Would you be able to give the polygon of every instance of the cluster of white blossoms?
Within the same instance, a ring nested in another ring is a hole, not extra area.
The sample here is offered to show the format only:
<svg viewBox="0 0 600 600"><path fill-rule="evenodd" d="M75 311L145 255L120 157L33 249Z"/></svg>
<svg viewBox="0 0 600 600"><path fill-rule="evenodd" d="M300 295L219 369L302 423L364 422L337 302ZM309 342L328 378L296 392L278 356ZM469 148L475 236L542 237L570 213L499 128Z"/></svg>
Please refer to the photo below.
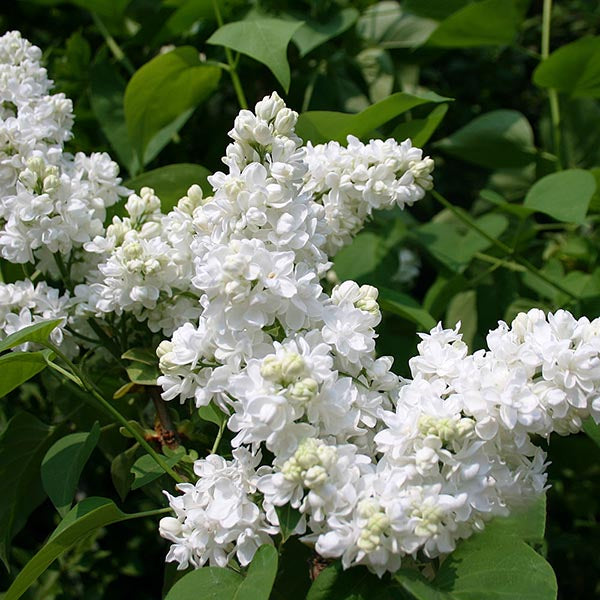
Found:
<svg viewBox="0 0 600 600"><path fill-rule="evenodd" d="M236 121L224 161L230 172L213 175L214 197L206 198L193 212L194 287L202 308L197 324L186 323L158 347L164 399L193 399L198 408L212 402L226 414L234 454L231 463L214 454L196 462L198 483L179 486L184 495L169 498L177 516L162 520L161 535L174 542L167 558L184 566L221 565L234 555L244 566L269 527L279 527L276 508L288 505L302 513L296 532L324 558L341 558L345 567L362 563L378 574L398 569L403 555L435 557L452 551L458 541L483 528L486 521L538 496L546 487L545 453L531 441L531 436L578 431L584 418L600 415L593 405L600 382L600 322L576 321L568 312L548 316L536 310L519 316L510 328L504 324L488 336L489 350L470 355L457 330L433 329L418 346L419 355L410 361L413 379L405 382L391 372L391 358L375 356L375 328L381 320L375 288L345 281L326 294L321 284L331 256L359 230L372 210L413 204L431 185L432 162L408 142L373 141L366 145L350 137L346 148L337 143L301 146L292 129L297 116L274 94L258 103L254 114L243 110ZM210 514L249 514L225 536L223 521L206 520ZM248 457L263 453L273 459L250 469ZM217 497L216 486L235 491Z"/></svg>
<svg viewBox="0 0 600 600"><path fill-rule="evenodd" d="M124 215L104 228L105 210L124 193L115 165L106 154L69 156L62 148L72 125L71 102L59 94L49 95L50 83L40 63L40 51L13 32L0 37L0 256L11 262L34 262L37 272L50 273L68 292L28 280L0 285L0 338L41 320L64 318L51 339L74 356L78 350L70 334L89 318L106 317L119 328L127 314L167 337L157 348L163 398L222 410L228 431L217 446L227 444L231 461L214 453L195 462L197 481L178 485L179 495L166 494L175 515L161 519L160 534L172 542L167 558L181 567L226 566L232 558L247 566L259 546L279 535L278 508L288 505L300 513L295 533L325 558L340 558L345 568L362 563L378 575L398 569L404 555L433 557L453 551L458 541L483 528L486 522L538 496L546 488L545 455L531 437L578 432L588 417L600 422L600 320L576 319L568 312L531 311L489 333L487 349L470 354L458 330L436 327L422 338L411 364L412 380L402 380L391 371L392 358L376 356L376 328L381 319L376 288L346 280L328 292L324 280L336 251L351 240L373 211L413 205L432 185L433 162L407 140L361 142L349 135L347 144L304 145L294 132L297 116L275 93L237 116L223 161L228 169L209 178L214 194L206 198L195 184L167 215L150 187L128 197Z"/></svg>
<svg viewBox="0 0 600 600"><path fill-rule="evenodd" d="M126 190L119 185L118 167L106 153L94 153L89 156L79 152L75 156L63 151L64 143L70 138L73 121L72 102L61 93L49 94L53 82L48 79L46 70L40 65L41 51L15 31L4 34L0 39L0 257L15 263L39 262L48 270L54 253L68 257L85 243L103 232L106 208L114 204Z"/></svg>

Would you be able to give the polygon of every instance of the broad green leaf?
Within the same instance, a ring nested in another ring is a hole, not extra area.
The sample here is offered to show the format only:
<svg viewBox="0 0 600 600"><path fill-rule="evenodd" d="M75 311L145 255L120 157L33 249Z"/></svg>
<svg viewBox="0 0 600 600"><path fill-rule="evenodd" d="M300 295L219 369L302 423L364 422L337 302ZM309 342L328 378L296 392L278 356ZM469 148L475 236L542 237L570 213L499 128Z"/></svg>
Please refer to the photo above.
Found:
<svg viewBox="0 0 600 600"><path fill-rule="evenodd" d="M136 460L131 468L131 472L134 476L134 480L131 486L132 490L138 489L152 482L164 474L163 470L150 455L145 454ZM169 467L175 466L181 459L185 453L184 447L178 447L179 452L169 457L165 456L164 458Z"/></svg>
<svg viewBox="0 0 600 600"><path fill-rule="evenodd" d="M101 128L119 159L120 163L126 167L130 175L134 175L140 171L140 161L130 140L124 113L124 97L126 84L115 67L109 63L99 63L93 67L90 76L90 102L92 109ZM182 113L170 123L156 133L149 141L145 150L142 162L144 166L152 161L169 142L173 139L173 135L182 127L192 114L194 109L190 108Z"/></svg>
<svg viewBox="0 0 600 600"><path fill-rule="evenodd" d="M533 80L536 85L546 88L554 88L562 92L568 93L575 97L587 96L592 97L600 97L600 36L583 38L557 49L534 70Z"/></svg>
<svg viewBox="0 0 600 600"><path fill-rule="evenodd" d="M108 498L91 497L84 500L71 509L57 527L44 546L34 555L17 576L2 600L18 600L44 571L62 554L97 529L117 522L145 516L144 513L125 514Z"/></svg>
<svg viewBox="0 0 600 600"><path fill-rule="evenodd" d="M508 599L531 600L555 600L557 595L556 579L551 566L527 544L517 539L489 534L484 532L460 543L455 551L446 558L433 582L434 587L450 594L453 600L504 600Z"/></svg>
<svg viewBox="0 0 600 600"><path fill-rule="evenodd" d="M177 37L183 34L189 34L197 30L199 23L204 20L211 21L215 20L214 6L212 0L187 0L179 4L175 10L167 19L165 23L154 37L153 44L158 45L168 43Z"/></svg>
<svg viewBox="0 0 600 600"><path fill-rule="evenodd" d="M0 342L0 352L19 346L27 342L40 343L47 342L50 334L59 324L63 323L63 318L39 322L24 328L8 336Z"/></svg>
<svg viewBox="0 0 600 600"><path fill-rule="evenodd" d="M0 558L8 568L8 549L13 536L22 528L32 511L44 500L45 496L39 475L42 458L53 440L54 428L47 426L35 417L25 412L18 412L8 423L0 436L0 476L3 486L2 497L0 501Z"/></svg>
<svg viewBox="0 0 600 600"><path fill-rule="evenodd" d="M300 28L293 35L292 40L299 50L300 56L303 57L319 46L331 39L339 35L351 27L356 21L360 13L354 8L349 7L336 12L333 15L328 21L322 21L306 20Z"/></svg>
<svg viewBox="0 0 600 600"><path fill-rule="evenodd" d="M299 510L294 508L289 503L283 506L276 506L275 508L279 522L281 533L283 543L293 534L302 516Z"/></svg>
<svg viewBox="0 0 600 600"><path fill-rule="evenodd" d="M209 405L203 406L198 409L198 414L200 418L206 421L213 423L219 427L227 420L229 416L222 411L211 402Z"/></svg>
<svg viewBox="0 0 600 600"><path fill-rule="evenodd" d="M206 43L227 47L246 55L262 63L268 67L287 93L290 85L290 70L287 58L287 47L294 34L302 26L302 22L296 22L273 18L257 18L252 20L238 21L226 24L212 34Z"/></svg>
<svg viewBox="0 0 600 600"><path fill-rule="evenodd" d="M124 107L129 137L138 156L143 157L148 146L153 137L179 117L196 107L211 95L218 85L221 69L201 62L198 51L190 46L182 46L164 54L159 55L141 67L132 77L125 90Z"/></svg>
<svg viewBox="0 0 600 600"><path fill-rule="evenodd" d="M266 544L259 547L250 564L246 576L233 596L233 600L269 600L270 594L276 577L278 564L278 551L271 545Z"/></svg>
<svg viewBox="0 0 600 600"><path fill-rule="evenodd" d="M137 454L140 446L136 443L128 449L115 457L111 463L111 478L114 486L122 501L124 501L130 490L135 477L131 471L132 467L135 462Z"/></svg>
<svg viewBox="0 0 600 600"><path fill-rule="evenodd" d="M466 5L446 18L432 34L427 41L427 45L450 48L456 48L495 45L508 45L513 43L519 28L521 17L514 3L509 0L484 0L482 1Z"/></svg>
<svg viewBox="0 0 600 600"><path fill-rule="evenodd" d="M207 169L199 165L188 163L179 163L158 168L139 175L125 182L126 186L138 192L144 187L152 187L161 201L161 209L164 214L172 209L182 197L186 195L189 188L194 184L198 184L208 196L213 190L206 180L210 173Z"/></svg>
<svg viewBox="0 0 600 600"><path fill-rule="evenodd" d="M404 0L403 5L406 9L415 14L439 21L442 21L465 6L474 2L476 0Z"/></svg>
<svg viewBox="0 0 600 600"><path fill-rule="evenodd" d="M383 310L396 314L418 325L418 327L428 331L436 326L436 321L419 303L410 296L406 294L392 290L380 287L379 292L378 303Z"/></svg>
<svg viewBox="0 0 600 600"><path fill-rule="evenodd" d="M454 600L451 595L437 589L417 571L405 569L399 571L394 574L394 578L401 588L410 594L410 600Z"/></svg>
<svg viewBox="0 0 600 600"><path fill-rule="evenodd" d="M460 320L463 340L472 350L473 346L473 340L477 332L478 315L477 314L477 294L476 290L468 290L460 292L453 297L448 304L445 321L448 327L453 328Z"/></svg>
<svg viewBox="0 0 600 600"><path fill-rule="evenodd" d="M543 539L545 534L546 518L546 497L543 493L538 499L527 505L513 508L511 514L507 517L496 517L486 525L485 532L492 540L497 536L507 536L516 537L524 541L534 543L540 543Z"/></svg>
<svg viewBox="0 0 600 600"><path fill-rule="evenodd" d="M596 190L596 181L594 175L588 171L577 169L570 169L545 176L534 184L527 194L524 202L524 206L544 213L559 221L580 224L584 222L590 202Z"/></svg>
<svg viewBox="0 0 600 600"><path fill-rule="evenodd" d="M448 104L443 104L433 109L428 116L422 119L414 119L398 125L390 136L400 141L410 138L414 146L421 147L425 145L438 127L443 119L448 109Z"/></svg>
<svg viewBox="0 0 600 600"><path fill-rule="evenodd" d="M462 234L454 224L442 222L429 222L414 230L413 234L416 240L436 259L453 271L459 273L463 272L477 253L482 251L490 246L491 242L474 230L469 230ZM508 219L502 215L490 213L481 217L476 221L478 226L489 235L495 238L499 238L509 225Z"/></svg>
<svg viewBox="0 0 600 600"><path fill-rule="evenodd" d="M216 567L203 567L203 568L192 571L175 583L166 596L164 600L201 600L233 600L238 589L243 581L243 577L239 574L229 569Z"/></svg>
<svg viewBox="0 0 600 600"><path fill-rule="evenodd" d="M522 167L527 165L535 159L535 151L532 128L525 116L515 110L496 110L477 117L469 123L448 137L436 142L436 146L445 152L462 160L493 169Z"/></svg>
<svg viewBox="0 0 600 600"><path fill-rule="evenodd" d="M61 516L63 516L69 511L82 471L97 443L100 435L100 427L97 421L90 432L81 432L68 435L55 442L47 452L42 461L41 468L41 476L44 489Z"/></svg>
<svg viewBox="0 0 600 600"><path fill-rule="evenodd" d="M357 33L369 44L387 48L409 48L419 46L425 42L439 24L430 18L425 18L414 11L407 10L405 6L394 0L384 0L368 7L362 14L357 23Z"/></svg>
<svg viewBox="0 0 600 600"><path fill-rule="evenodd" d="M398 587L387 581L383 581L363 567L354 567L344 571L340 562L336 561L333 565L326 568L319 574L312 585L306 598L308 600L402 600L403 596Z"/></svg>
<svg viewBox="0 0 600 600"><path fill-rule="evenodd" d="M130 381L136 384L141 385L152 386L156 385L156 379L161 375L157 364L151 365L140 362L132 362L126 369Z"/></svg>
<svg viewBox="0 0 600 600"><path fill-rule="evenodd" d="M334 262L334 269L336 273L341 280L356 280L370 273L375 270L387 252L387 250L381 238L375 234L370 232L362 232L357 235L351 243L340 250L335 257Z"/></svg>
<svg viewBox="0 0 600 600"><path fill-rule="evenodd" d="M70 3L86 9L91 12L94 12L105 17L112 18L116 18L122 15L125 9L131 0L69 0Z"/></svg>
<svg viewBox="0 0 600 600"><path fill-rule="evenodd" d="M0 380L0 398L4 396L46 368L47 364L46 360L52 353L48 350L35 352L13 352L0 356L0 370L2 373Z"/></svg>
<svg viewBox="0 0 600 600"><path fill-rule="evenodd" d="M361 138L366 137L379 127L401 114L417 106L431 102L437 103L448 102L450 98L443 97L431 92L424 92L418 95L399 92L369 107L357 114L351 114L327 111L311 111L301 114L298 120L296 131L305 141L309 140L316 144L334 140L344 144L349 134Z"/></svg>
<svg viewBox="0 0 600 600"><path fill-rule="evenodd" d="M126 84L115 67L109 63L105 62L94 65L90 73L90 104L100 127L122 165L126 167L130 174L138 173L140 166L137 156L130 141L124 111L123 102Z"/></svg>
<svg viewBox="0 0 600 600"><path fill-rule="evenodd" d="M595 423L593 419L590 417L584 421L583 425L583 429L586 434L600 447L600 426Z"/></svg>
<svg viewBox="0 0 600 600"><path fill-rule="evenodd" d="M144 348L131 348L131 349L122 354L121 358L149 365L154 366L158 364L158 359L155 351Z"/></svg>

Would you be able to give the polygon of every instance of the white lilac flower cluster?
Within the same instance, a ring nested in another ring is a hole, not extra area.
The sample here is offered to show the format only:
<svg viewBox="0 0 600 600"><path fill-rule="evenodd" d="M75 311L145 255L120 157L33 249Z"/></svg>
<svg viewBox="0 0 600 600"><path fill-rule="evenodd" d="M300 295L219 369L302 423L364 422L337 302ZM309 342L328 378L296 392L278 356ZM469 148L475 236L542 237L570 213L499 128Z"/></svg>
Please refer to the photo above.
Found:
<svg viewBox="0 0 600 600"><path fill-rule="evenodd" d="M209 179L215 193L206 199L197 185L166 215L160 211L160 200L149 187L129 197L125 213L104 229L105 210L123 194L115 164L104 154L70 156L62 150L72 125L71 102L59 94L49 95L50 84L36 48L12 31L0 39L0 256L12 262L34 262L38 270L56 276L53 261L69 271L74 296L29 280L0 285L0 339L34 322L62 317L65 323L52 333L52 340L74 356L78 350L65 325L80 325L86 316L132 315L152 330L171 337L157 347L164 400L193 400L198 408L212 403L226 414L232 459L213 454L194 463L197 481L178 485L181 495L167 495L175 515L161 520L159 533L172 542L167 558L180 566L226 565L234 556L242 566L249 563L258 547L281 532L277 508L289 505L301 514L295 532L325 558L341 558L344 568L362 563L377 574L396 570L406 555L434 557L453 551L458 541L483 528L488 520L530 500L546 489L545 455L531 437L578 432L587 417L600 421L600 321L532 310L488 333L488 349L470 354L458 331L439 327L424 335L410 366L413 379L403 380L391 372L392 359L375 355L375 329L381 320L376 288L346 280L327 293L322 284L336 251L359 231L373 210L413 205L432 185L433 162L409 142L373 141L365 144L349 135L348 144L303 145L294 132L297 116L275 93L237 116L224 160L228 170Z"/></svg>
<svg viewBox="0 0 600 600"><path fill-rule="evenodd" d="M320 283L330 266L329 258L360 229L373 210L412 205L431 187L433 162L407 140L399 145L395 140L363 142L349 136L347 148L335 143L305 147L293 131L298 116L275 93L256 104L255 112L241 111L230 134L233 140L223 160L229 171L209 177L215 194L196 204L191 216L194 232L190 248L193 255L192 293L198 295L201 312L196 323L186 322L157 348L162 374L163 399L193 399L198 408L213 402L229 415L228 426L233 433L234 460L218 474L224 487L230 472L239 478L238 456L258 455L263 447L275 457L271 465L247 472L245 485L236 485L238 503L252 502L251 521L245 520L226 540L205 533L226 529L224 512L220 524L199 525L198 514L220 514L214 489L204 492L205 481L181 488L185 495L171 500L178 517L163 519L160 531L174 543L168 559L186 565L225 564L234 553L242 565L252 557L247 548L253 539L255 549L264 539L265 526L278 527L275 506L290 501L305 512L311 532L325 531L327 520L343 508L353 510L344 492L353 493L372 464L376 449L374 438L382 409L391 410L401 381L390 370L392 361L387 357L375 358L375 328L381 319L375 288L348 281L337 286L328 296ZM263 494L264 504L255 503L256 494Z"/></svg>
<svg viewBox="0 0 600 600"><path fill-rule="evenodd" d="M274 95L258 103L255 114L243 110L236 122L224 161L230 172L212 177L215 194L193 210L193 283L203 308L197 324L186 323L158 347L164 399L193 399L199 408L212 401L227 414L233 452L231 462L214 454L196 463L197 483L179 486L184 495L169 498L177 516L161 520L161 534L173 542L167 558L180 566L225 565L234 555L243 566L279 522L276 509L289 504L303 514L296 531L325 558L341 558L345 567L362 563L378 574L397 569L403 556L422 553L431 558L452 551L458 541L483 528L486 521L532 499L546 488L545 455L529 436L577 431L586 416L600 417L594 403L600 372L598 322L578 321L564 311L548 317L535 310L489 334L489 350L470 355L457 330L433 329L419 345L419 355L411 360L412 381L402 381L390 371L392 359L375 356L375 328L380 320L376 288L346 281L327 295L319 283L329 265L328 258L357 232L373 209L410 205L430 187L432 162L407 143L373 141L366 145L351 137L347 148L335 143L302 147L292 131L296 116ZM272 458L267 465L257 459L265 449Z"/></svg>
<svg viewBox="0 0 600 600"><path fill-rule="evenodd" d="M81 249L83 243L102 233L107 208L116 202L125 191L119 184L118 167L106 153L94 153L88 156L80 152L73 156L63 150L64 143L70 138L73 121L72 102L61 93L49 94L53 82L48 79L46 70L40 65L41 51L15 31L4 34L0 39L0 257L15 263L31 263L39 260L48 270L53 263L52 254L58 253L67 257L75 250Z"/></svg>

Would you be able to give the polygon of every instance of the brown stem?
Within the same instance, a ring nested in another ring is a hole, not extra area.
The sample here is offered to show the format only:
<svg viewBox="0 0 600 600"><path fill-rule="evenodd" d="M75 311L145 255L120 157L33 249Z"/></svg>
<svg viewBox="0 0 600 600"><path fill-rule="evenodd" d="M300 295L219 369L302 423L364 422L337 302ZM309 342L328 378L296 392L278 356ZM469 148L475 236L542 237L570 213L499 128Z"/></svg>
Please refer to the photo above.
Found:
<svg viewBox="0 0 600 600"><path fill-rule="evenodd" d="M165 403L160 394L159 387L149 387L149 394L153 402L156 412L155 430L162 445L166 445L169 449L174 449L178 447L180 442L179 436L174 426Z"/></svg>

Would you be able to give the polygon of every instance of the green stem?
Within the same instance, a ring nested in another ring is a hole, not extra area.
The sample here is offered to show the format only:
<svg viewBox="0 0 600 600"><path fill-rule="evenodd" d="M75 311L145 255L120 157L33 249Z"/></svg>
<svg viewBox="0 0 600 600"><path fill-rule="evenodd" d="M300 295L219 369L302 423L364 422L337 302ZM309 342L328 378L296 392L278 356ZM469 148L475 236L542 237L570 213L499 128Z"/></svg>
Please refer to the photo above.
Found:
<svg viewBox="0 0 600 600"><path fill-rule="evenodd" d="M548 92L553 139L554 153L558 159L558 168L562 169L561 152L560 113L558 95L556 89L550 88ZM545 61L548 57L550 53L550 38L552 5L552 0L544 0L542 20L541 55L541 62Z"/></svg>
<svg viewBox="0 0 600 600"><path fill-rule="evenodd" d="M102 35L107 45L117 60L123 65L130 75L134 75L135 68L108 30L106 26L100 18L95 12L91 12L92 19Z"/></svg>
<svg viewBox="0 0 600 600"><path fill-rule="evenodd" d="M225 45L225 53L229 67L228 71L230 75L232 82L239 104L242 109L248 109L248 104L236 68L237 62L234 58L230 48ZM213 7L217 22L219 27L223 27L224 23L220 10L218 0L212 0Z"/></svg>
<svg viewBox="0 0 600 600"><path fill-rule="evenodd" d="M87 379L81 371L73 364L71 360L50 342L43 344L55 353L69 368L74 376L78 378L76 382L83 390L88 392L102 407L108 413L125 427L130 434L135 438L140 445L154 460L158 465L178 483L185 481L168 465L161 455L156 452L144 438L114 406L103 397Z"/></svg>
<svg viewBox="0 0 600 600"><path fill-rule="evenodd" d="M225 420L220 424L218 433L216 437L213 445L211 449L210 454L215 454L217 451L225 429L226 424L226 420Z"/></svg>
<svg viewBox="0 0 600 600"><path fill-rule="evenodd" d="M514 249L509 247L508 245L493 237L486 232L464 211L453 205L440 194L436 191L432 189L431 193L442 205L453 213L460 220L496 247L506 254L514 257L514 261L522 265L525 269L557 290L574 300L578 300L575 295L561 285L551 279L526 259L514 253Z"/></svg>

